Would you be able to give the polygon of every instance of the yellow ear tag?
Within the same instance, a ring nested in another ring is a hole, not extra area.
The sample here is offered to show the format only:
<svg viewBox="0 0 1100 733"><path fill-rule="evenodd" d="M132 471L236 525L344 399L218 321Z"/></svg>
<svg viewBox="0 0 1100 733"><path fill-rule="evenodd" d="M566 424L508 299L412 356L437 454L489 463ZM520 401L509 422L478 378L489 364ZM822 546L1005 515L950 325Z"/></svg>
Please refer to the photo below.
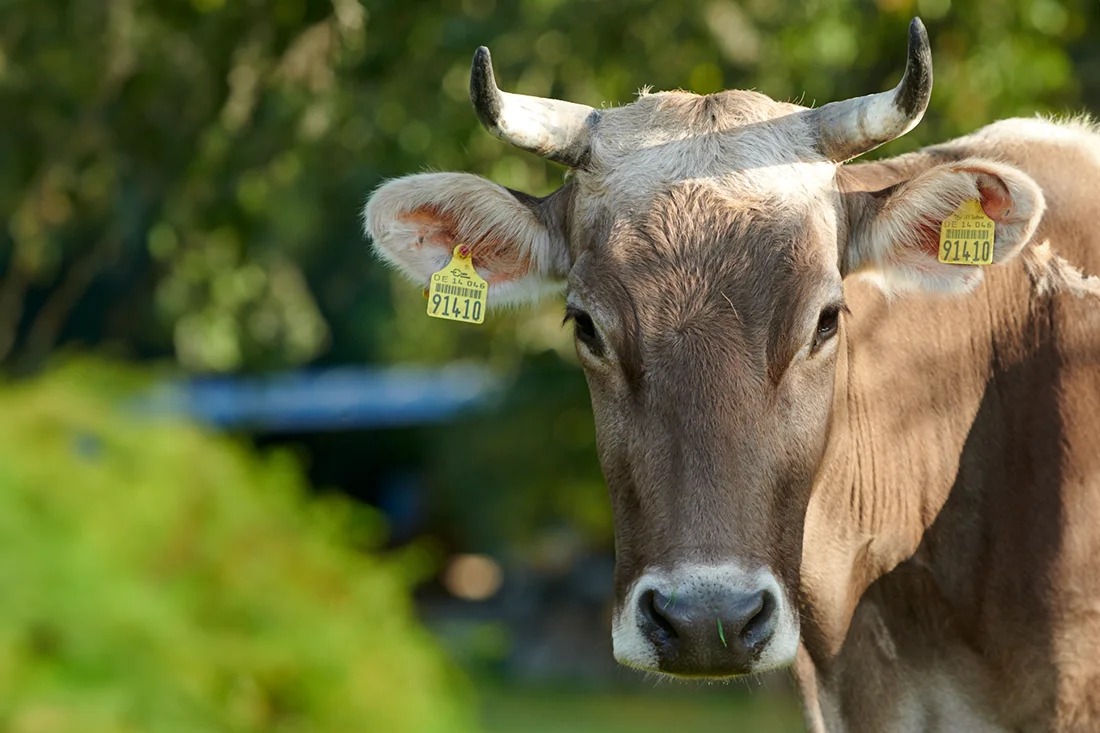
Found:
<svg viewBox="0 0 1100 733"><path fill-rule="evenodd" d="M941 226L938 260L943 263L963 265L989 265L993 263L993 255L995 224L985 213L976 199L964 200L955 213L945 218Z"/></svg>
<svg viewBox="0 0 1100 733"><path fill-rule="evenodd" d="M451 261L441 270L433 274L426 295L428 300L427 314L432 317L476 324L484 323L487 289L487 282L478 275L473 265L469 246L461 244L455 247Z"/></svg>

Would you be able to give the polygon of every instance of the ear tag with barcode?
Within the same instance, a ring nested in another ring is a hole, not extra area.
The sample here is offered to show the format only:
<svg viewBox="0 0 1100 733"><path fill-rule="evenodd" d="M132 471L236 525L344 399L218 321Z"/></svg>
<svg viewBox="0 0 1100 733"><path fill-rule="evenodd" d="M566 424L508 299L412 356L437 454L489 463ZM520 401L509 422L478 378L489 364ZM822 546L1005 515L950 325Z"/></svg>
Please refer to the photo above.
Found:
<svg viewBox="0 0 1100 733"><path fill-rule="evenodd" d="M476 324L484 323L487 289L487 282L478 275L472 263L471 251L468 245L460 244L454 248L452 259L446 266L432 275L431 281L426 293L427 301L427 314L432 317Z"/></svg>
<svg viewBox="0 0 1100 733"><path fill-rule="evenodd" d="M938 260L943 263L963 265L989 265L993 263L995 223L987 216L977 200L964 200L955 213L945 218L941 226Z"/></svg>

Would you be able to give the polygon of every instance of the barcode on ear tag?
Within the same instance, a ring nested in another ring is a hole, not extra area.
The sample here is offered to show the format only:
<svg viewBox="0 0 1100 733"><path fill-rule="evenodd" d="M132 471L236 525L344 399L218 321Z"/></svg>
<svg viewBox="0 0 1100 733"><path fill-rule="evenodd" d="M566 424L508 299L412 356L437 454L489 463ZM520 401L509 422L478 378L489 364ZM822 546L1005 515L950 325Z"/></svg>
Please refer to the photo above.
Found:
<svg viewBox="0 0 1100 733"><path fill-rule="evenodd" d="M941 226L939 245L938 260L943 263L960 265L983 266L993 264L995 224L986 214L977 200L964 200L956 212L945 218Z"/></svg>
<svg viewBox="0 0 1100 733"><path fill-rule="evenodd" d="M473 266L470 250L466 245L457 245L454 250L451 261L442 269L433 274L427 292L427 314L432 317L476 324L484 323L487 293L487 283L478 274Z"/></svg>

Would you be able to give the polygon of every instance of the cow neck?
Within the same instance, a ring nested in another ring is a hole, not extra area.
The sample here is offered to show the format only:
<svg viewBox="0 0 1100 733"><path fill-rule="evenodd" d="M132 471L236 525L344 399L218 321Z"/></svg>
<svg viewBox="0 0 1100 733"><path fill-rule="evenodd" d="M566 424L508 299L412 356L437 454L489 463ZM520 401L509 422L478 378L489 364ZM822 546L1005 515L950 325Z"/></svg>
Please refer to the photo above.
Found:
<svg viewBox="0 0 1100 733"><path fill-rule="evenodd" d="M1012 446L1011 426L1025 420L1029 401L1009 398L1018 385L1050 383L1049 362L1041 353L1051 340L1051 300L1038 296L1023 264L1017 263L989 276L983 286L964 299L908 298L891 302L872 288L853 283L848 292L853 314L841 336L830 437L807 511L802 567L804 637L815 662L834 655L843 643L856 605L872 583L918 551L952 493L999 491L996 482L973 480L982 473L977 440ZM957 540L944 534L962 531L961 522L941 523L932 541L948 547ZM988 514L976 513L968 522L990 522ZM985 529L972 523L965 531L981 534ZM966 574L974 568L956 567L952 572Z"/></svg>

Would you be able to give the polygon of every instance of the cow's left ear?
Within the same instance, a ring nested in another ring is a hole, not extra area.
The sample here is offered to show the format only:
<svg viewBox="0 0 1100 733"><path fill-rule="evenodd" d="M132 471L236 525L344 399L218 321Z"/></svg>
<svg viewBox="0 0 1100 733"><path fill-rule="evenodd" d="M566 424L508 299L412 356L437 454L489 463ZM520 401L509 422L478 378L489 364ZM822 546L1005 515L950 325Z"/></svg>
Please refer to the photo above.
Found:
<svg viewBox="0 0 1100 733"><path fill-rule="evenodd" d="M487 282L490 303L497 306L536 301L543 293L559 289L569 271L570 254L564 233L570 193L568 185L542 199L511 190L480 177L465 173L427 173L408 176L387 182L373 193L363 211L364 227L380 257L422 287L429 285L431 275L450 263L455 246L465 243L470 247L473 266Z"/></svg>
<svg viewBox="0 0 1100 733"><path fill-rule="evenodd" d="M905 182L873 194L857 194L850 209L852 222L847 249L841 260L845 275L860 273L873 274L885 289L915 289L949 293L969 291L982 280L984 267L943 263L938 260L941 225L945 218L956 212L965 200L978 200L986 215L995 223L993 263L1002 263L1017 255L1032 236L1043 214L1045 203L1041 189L1029 176L1012 167L980 159L967 160L936 166Z"/></svg>

